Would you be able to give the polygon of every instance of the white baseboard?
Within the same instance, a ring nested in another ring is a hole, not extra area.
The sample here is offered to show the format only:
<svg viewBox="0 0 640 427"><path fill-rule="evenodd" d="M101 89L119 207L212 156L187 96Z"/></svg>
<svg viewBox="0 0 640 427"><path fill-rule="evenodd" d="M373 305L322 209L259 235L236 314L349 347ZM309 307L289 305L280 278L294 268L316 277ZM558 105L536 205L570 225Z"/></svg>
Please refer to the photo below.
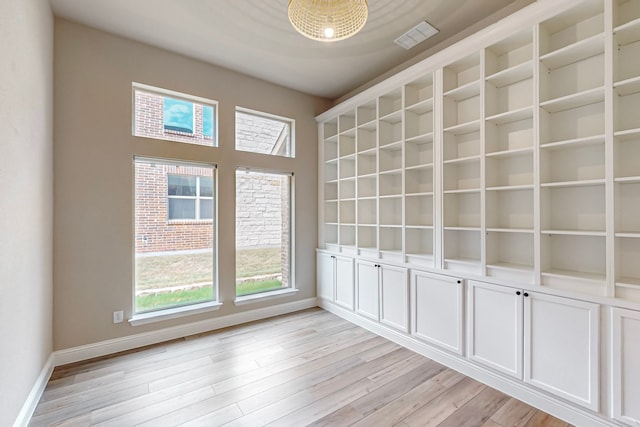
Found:
<svg viewBox="0 0 640 427"><path fill-rule="evenodd" d="M57 351L52 354L54 366L58 366L116 353L158 343L218 329L289 313L318 306L315 298L306 299L257 309L228 315L158 330L95 343Z"/></svg>
<svg viewBox="0 0 640 427"><path fill-rule="evenodd" d="M54 355L52 353L45 363L19 413L12 427L27 427L36 408L49 380L54 368Z"/></svg>
<svg viewBox="0 0 640 427"><path fill-rule="evenodd" d="M416 339L386 327L372 320L364 318L349 310L318 298L318 306L374 333L457 371L490 386L572 424L583 427L591 427L614 426L618 425L605 418L567 403L527 386L516 380L512 380L481 367L459 356L421 342Z"/></svg>

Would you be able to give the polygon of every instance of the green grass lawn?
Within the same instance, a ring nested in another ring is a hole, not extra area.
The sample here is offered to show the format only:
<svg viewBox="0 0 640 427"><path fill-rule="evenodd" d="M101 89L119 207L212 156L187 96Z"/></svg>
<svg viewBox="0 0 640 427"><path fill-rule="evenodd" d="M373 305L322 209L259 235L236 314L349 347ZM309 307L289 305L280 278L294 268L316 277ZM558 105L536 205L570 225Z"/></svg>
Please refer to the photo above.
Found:
<svg viewBox="0 0 640 427"><path fill-rule="evenodd" d="M208 282L212 281L213 266L211 253L199 253L197 254L187 254L160 256L140 257L136 259L136 286L138 290L160 290L168 287ZM242 278L281 273L281 253L280 248L261 248L259 249L245 249L237 252L236 261L236 278ZM213 290L210 286L182 291L143 295L136 297L136 312L153 310L172 305L189 304L211 300L213 296ZM260 281L248 281L237 284L235 293L239 296L281 288L283 284L278 280L264 280Z"/></svg>

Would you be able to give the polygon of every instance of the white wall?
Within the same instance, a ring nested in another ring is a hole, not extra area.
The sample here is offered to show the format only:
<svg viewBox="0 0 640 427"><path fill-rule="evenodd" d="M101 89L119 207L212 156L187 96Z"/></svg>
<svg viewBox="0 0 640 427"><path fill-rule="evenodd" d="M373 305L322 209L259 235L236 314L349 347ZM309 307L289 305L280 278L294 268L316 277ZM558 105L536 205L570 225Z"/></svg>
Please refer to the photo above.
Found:
<svg viewBox="0 0 640 427"><path fill-rule="evenodd" d="M53 17L47 0L1 0L0 5L0 39L4 48L0 65L0 187L2 191L0 198L0 343L0 426L7 426L13 423L52 350L52 233L53 199L52 118Z"/></svg>
<svg viewBox="0 0 640 427"><path fill-rule="evenodd" d="M315 248L317 244L317 129L314 116L327 108L327 101L159 49L112 35L61 19L55 19L55 159L54 324L54 349L59 350L183 324L261 307L315 296ZM113 310L125 310L125 316L132 315L133 245L133 155L218 163L219 203L219 254L220 296L224 306L217 311L132 328L127 322L114 325L111 318ZM236 308L233 302L235 295L235 169L238 165L295 172L296 191L296 284L301 290L294 296ZM219 148L134 137L131 131L132 81L219 101ZM292 118L296 121L296 159L234 151L234 127L236 106Z"/></svg>

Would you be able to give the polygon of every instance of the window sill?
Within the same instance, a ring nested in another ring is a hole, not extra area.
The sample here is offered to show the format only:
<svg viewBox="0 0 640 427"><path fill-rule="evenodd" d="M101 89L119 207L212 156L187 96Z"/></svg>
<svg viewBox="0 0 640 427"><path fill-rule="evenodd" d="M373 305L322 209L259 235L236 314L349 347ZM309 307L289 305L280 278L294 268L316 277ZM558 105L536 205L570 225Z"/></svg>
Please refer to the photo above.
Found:
<svg viewBox="0 0 640 427"><path fill-rule="evenodd" d="M219 302L215 301L213 302L209 302L173 308L151 312L135 315L128 320L132 326L137 326L171 319L218 310L223 304Z"/></svg>
<svg viewBox="0 0 640 427"><path fill-rule="evenodd" d="M298 292L300 290L291 288L267 292L260 293L237 297L233 303L237 306L244 305L263 301L292 295Z"/></svg>

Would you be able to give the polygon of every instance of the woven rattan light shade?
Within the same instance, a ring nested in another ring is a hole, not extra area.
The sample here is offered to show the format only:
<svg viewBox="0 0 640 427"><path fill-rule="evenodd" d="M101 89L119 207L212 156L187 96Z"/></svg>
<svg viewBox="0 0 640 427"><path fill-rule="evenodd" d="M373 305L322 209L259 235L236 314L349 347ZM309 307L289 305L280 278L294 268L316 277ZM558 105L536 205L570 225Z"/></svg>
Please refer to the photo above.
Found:
<svg viewBox="0 0 640 427"><path fill-rule="evenodd" d="M360 31L367 21L368 13L368 7L367 0L289 0L288 11L289 20L297 31L309 38L321 41L336 41L348 38Z"/></svg>

